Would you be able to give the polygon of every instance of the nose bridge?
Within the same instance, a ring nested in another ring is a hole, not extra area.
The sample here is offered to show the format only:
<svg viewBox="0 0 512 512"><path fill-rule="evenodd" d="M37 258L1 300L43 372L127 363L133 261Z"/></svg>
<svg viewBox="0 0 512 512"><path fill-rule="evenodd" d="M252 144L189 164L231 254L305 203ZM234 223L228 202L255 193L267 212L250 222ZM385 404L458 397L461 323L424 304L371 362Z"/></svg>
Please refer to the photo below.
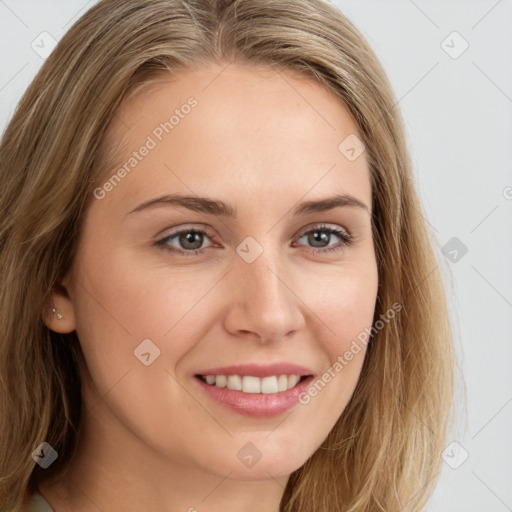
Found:
<svg viewBox="0 0 512 512"><path fill-rule="evenodd" d="M233 276L235 283L235 288L231 302L230 320L229 327L231 331L236 330L251 331L266 339L283 337L289 332L300 327L302 319L300 308L300 302L290 288L290 273L286 263L285 256L280 248L267 242L263 248L263 252L253 261L249 263L243 256L237 256Z"/></svg>
<svg viewBox="0 0 512 512"><path fill-rule="evenodd" d="M268 248L251 263L244 261L238 262L239 268L239 276L247 285L244 294L248 294L252 297L251 301L254 305L257 301L261 303L279 299L287 300L285 292L285 287L282 281L285 281L287 272L282 272L283 266L281 262L282 256L277 254L277 252Z"/></svg>

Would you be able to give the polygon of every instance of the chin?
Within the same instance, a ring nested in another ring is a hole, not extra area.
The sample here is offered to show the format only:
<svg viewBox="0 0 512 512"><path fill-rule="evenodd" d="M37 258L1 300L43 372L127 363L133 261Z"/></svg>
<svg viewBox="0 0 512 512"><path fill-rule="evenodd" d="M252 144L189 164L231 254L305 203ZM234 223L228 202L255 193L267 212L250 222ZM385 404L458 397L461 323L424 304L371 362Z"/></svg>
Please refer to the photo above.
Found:
<svg viewBox="0 0 512 512"><path fill-rule="evenodd" d="M253 436L254 444L250 441L244 443L240 449L236 449L233 453L234 457L230 457L226 460L226 451L222 455L222 460L218 460L216 464L216 473L222 473L224 476L230 473L229 478L236 480L267 480L270 478L279 478L286 477L301 467L307 460L311 454L309 452L301 454L297 452L297 445L302 443L294 443L294 449L290 449L283 444L276 446L269 445L265 448L260 445L260 449L256 448L257 441Z"/></svg>

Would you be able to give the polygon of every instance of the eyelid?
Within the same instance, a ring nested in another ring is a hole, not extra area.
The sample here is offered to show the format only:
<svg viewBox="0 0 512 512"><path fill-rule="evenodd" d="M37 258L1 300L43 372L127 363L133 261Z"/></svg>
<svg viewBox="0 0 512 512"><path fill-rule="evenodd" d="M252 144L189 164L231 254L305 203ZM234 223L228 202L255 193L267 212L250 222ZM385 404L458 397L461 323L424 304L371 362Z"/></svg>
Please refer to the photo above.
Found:
<svg viewBox="0 0 512 512"><path fill-rule="evenodd" d="M211 238L215 237L212 230L208 225L200 224L185 224L184 226L176 229L176 231L172 231L168 234L164 236L160 234L155 237L156 240L166 239L188 231L193 231L204 232ZM300 238L310 231L316 229L337 229L343 231L348 237L352 238L353 236L349 230L346 227L334 224L335 225L328 225L331 223L319 222L314 222L307 225L293 235L293 238ZM175 228L167 228L171 230ZM164 233L168 230L164 230Z"/></svg>
<svg viewBox="0 0 512 512"><path fill-rule="evenodd" d="M338 230L344 232L347 236L351 238L352 236L351 232L345 227L340 225L323 222L315 222L317 223L312 223L306 226L299 231L294 236L294 238L301 238L305 234L313 230L323 230L321 229L330 230Z"/></svg>
<svg viewBox="0 0 512 512"><path fill-rule="evenodd" d="M208 247L212 247L219 246L213 241L215 237L209 227L204 225L184 225L183 227L175 228L176 230L164 235L159 235L155 238L154 245L158 246L170 252L190 254L199 253L207 249L205 248L194 250L189 250L187 251L180 249L170 246L166 243L168 240L176 237L183 233L194 232L202 233L212 240L212 245ZM173 247L172 250L168 247Z"/></svg>
<svg viewBox="0 0 512 512"><path fill-rule="evenodd" d="M185 256L189 256L202 254L208 249L219 245L214 241L215 237L212 233L209 226L202 225L198 228L197 225L185 225L179 228L165 236L158 236L154 244L169 252ZM340 238L340 242L333 246L327 246L323 248L310 248L312 253L327 253L331 251L340 251L346 247L352 245L354 238L350 231L343 226L335 225L331 226L326 223L312 223L304 227L297 233L293 237L294 240L301 238L311 231L328 231ZM212 241L212 245L204 248L191 250L187 250L176 248L167 244L168 240L188 232L195 232L204 234Z"/></svg>
<svg viewBox="0 0 512 512"><path fill-rule="evenodd" d="M324 231L336 235L341 241L333 246L327 246L323 248L312 248L312 252L315 253L325 254L332 251L336 252L351 246L354 242L354 237L349 230L342 226L337 225L331 226L326 223L315 223L302 229L300 236L294 236L294 239L299 239L307 235L307 233L314 231Z"/></svg>
<svg viewBox="0 0 512 512"><path fill-rule="evenodd" d="M186 224L182 226L176 226L172 228L168 228L158 234L154 239L168 238L174 236L183 232L193 231L204 232L209 236L213 236L213 231L208 225L202 224ZM161 233L166 233L169 232L168 234L164 235Z"/></svg>

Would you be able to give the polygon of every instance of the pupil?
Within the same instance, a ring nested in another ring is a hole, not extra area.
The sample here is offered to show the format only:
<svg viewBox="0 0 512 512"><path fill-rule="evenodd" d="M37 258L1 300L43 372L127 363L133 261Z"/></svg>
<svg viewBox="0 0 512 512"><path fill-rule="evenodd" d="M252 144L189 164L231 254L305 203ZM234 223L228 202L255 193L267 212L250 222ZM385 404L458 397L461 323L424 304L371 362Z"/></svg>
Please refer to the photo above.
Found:
<svg viewBox="0 0 512 512"><path fill-rule="evenodd" d="M310 242L314 242L321 241L327 242L330 240L328 240L330 235L328 233L320 231L316 231L315 233L314 231L310 237Z"/></svg>
<svg viewBox="0 0 512 512"><path fill-rule="evenodd" d="M180 237L180 241L185 248L194 249L198 249L202 246L201 234L196 232L188 232ZM189 243L193 245L195 241L196 245L197 246L189 247L186 245Z"/></svg>

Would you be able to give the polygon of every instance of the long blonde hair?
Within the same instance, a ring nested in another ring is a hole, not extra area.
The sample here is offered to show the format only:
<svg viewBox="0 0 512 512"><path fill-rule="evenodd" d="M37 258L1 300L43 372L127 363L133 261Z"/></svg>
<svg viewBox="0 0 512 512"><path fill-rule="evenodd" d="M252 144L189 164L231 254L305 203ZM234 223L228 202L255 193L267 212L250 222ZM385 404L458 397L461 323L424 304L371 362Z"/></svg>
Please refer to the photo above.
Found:
<svg viewBox="0 0 512 512"><path fill-rule="evenodd" d="M385 72L363 36L335 7L323 0L103 0L93 7L65 34L23 96L3 136L0 147L0 395L1 399L0 432L0 509L18 512L43 475L65 471L73 457L80 434L81 412L80 345L75 332L61 336L44 325L52 288L71 267L83 218L95 187L108 165L107 151L102 145L106 129L126 95L159 73L229 62L297 70L317 79L346 105L358 125L370 167L373 207L372 225L380 282L374 320L378 319L396 302L403 306L399 314L372 338L354 395L322 446L290 477L281 502L281 512L316 511L360 512L422 510L435 486L451 412L454 363L452 337L444 289L434 249L413 180L401 115ZM60 454L46 471L38 466L30 454L45 440Z"/></svg>

